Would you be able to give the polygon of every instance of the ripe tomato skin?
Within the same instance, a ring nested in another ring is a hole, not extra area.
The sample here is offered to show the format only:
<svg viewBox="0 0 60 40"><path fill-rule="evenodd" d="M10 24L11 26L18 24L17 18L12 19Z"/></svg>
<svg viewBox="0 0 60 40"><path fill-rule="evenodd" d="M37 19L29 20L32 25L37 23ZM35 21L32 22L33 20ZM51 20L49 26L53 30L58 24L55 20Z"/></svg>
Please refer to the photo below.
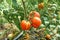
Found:
<svg viewBox="0 0 60 40"><path fill-rule="evenodd" d="M43 9L44 7L44 3L39 3L38 6L39 9Z"/></svg>
<svg viewBox="0 0 60 40"><path fill-rule="evenodd" d="M31 25L29 21L26 22L26 20L22 20L21 25L22 30L29 30Z"/></svg>
<svg viewBox="0 0 60 40"><path fill-rule="evenodd" d="M31 11L29 15L29 19L31 22L33 17L37 17L40 18L40 14L39 13L35 11Z"/></svg>
<svg viewBox="0 0 60 40"><path fill-rule="evenodd" d="M35 11L31 11L30 14L31 17L39 17L40 19L40 14L39 13Z"/></svg>
<svg viewBox="0 0 60 40"><path fill-rule="evenodd" d="M32 26L35 28L37 28L41 25L41 21L40 18L36 17L34 17L31 22L32 22Z"/></svg>
<svg viewBox="0 0 60 40"><path fill-rule="evenodd" d="M39 17L40 19L40 14L38 12L34 11L34 17Z"/></svg>
<svg viewBox="0 0 60 40"><path fill-rule="evenodd" d="M29 30L31 26L30 22L28 21L26 24L26 30Z"/></svg>

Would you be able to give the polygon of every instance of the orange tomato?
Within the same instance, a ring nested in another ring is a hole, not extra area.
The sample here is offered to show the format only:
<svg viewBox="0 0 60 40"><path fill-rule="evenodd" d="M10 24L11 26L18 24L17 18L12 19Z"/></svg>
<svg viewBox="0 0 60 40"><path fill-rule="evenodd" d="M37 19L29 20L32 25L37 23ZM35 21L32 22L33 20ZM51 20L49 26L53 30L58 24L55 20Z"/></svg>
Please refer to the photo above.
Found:
<svg viewBox="0 0 60 40"><path fill-rule="evenodd" d="M51 37L48 33L46 36L46 39L50 39Z"/></svg>
<svg viewBox="0 0 60 40"><path fill-rule="evenodd" d="M41 24L42 23L40 19L41 18L35 17L34 17L31 22L33 27L36 28L38 28Z"/></svg>
<svg viewBox="0 0 60 40"><path fill-rule="evenodd" d="M43 9L44 7L44 3L39 3L38 6L39 9Z"/></svg>
<svg viewBox="0 0 60 40"><path fill-rule="evenodd" d="M30 22L25 20L22 20L21 25L20 23L22 30L29 30L31 26Z"/></svg>

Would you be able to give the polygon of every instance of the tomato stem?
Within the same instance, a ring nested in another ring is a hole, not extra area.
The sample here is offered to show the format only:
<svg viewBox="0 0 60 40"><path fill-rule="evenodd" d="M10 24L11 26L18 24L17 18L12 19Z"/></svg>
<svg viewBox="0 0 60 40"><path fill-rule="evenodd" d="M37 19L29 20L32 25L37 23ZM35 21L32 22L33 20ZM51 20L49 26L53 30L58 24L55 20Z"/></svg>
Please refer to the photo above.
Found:
<svg viewBox="0 0 60 40"><path fill-rule="evenodd" d="M26 10L25 1L23 0L22 1L24 9L24 19L25 19L27 11Z"/></svg>

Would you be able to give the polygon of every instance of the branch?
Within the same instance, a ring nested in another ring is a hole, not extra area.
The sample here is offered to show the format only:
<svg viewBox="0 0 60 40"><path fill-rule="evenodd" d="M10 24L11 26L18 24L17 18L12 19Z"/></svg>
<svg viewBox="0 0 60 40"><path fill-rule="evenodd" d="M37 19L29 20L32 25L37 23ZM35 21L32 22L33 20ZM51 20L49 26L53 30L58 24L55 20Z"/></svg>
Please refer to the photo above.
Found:
<svg viewBox="0 0 60 40"><path fill-rule="evenodd" d="M26 13L25 1L23 0L22 1L24 9L24 20L26 16L27 11Z"/></svg>

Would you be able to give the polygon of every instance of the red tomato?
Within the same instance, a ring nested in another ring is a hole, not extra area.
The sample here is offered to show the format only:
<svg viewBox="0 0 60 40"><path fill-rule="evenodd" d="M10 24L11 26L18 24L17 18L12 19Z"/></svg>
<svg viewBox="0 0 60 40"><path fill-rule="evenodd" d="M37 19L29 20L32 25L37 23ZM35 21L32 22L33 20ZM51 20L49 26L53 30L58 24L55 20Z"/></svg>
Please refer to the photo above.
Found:
<svg viewBox="0 0 60 40"><path fill-rule="evenodd" d="M40 19L40 14L39 13L35 11L31 11L30 14L31 17L39 17Z"/></svg>
<svg viewBox="0 0 60 40"><path fill-rule="evenodd" d="M41 25L41 21L38 17L34 17L31 22L33 27L36 28L37 28Z"/></svg>
<svg viewBox="0 0 60 40"><path fill-rule="evenodd" d="M29 30L31 26L30 22L28 21L27 23L26 20L22 20L21 25L22 30Z"/></svg>
<svg viewBox="0 0 60 40"><path fill-rule="evenodd" d="M31 22L33 17L37 17L40 18L40 14L39 13L35 11L31 11L29 17L29 19Z"/></svg>

